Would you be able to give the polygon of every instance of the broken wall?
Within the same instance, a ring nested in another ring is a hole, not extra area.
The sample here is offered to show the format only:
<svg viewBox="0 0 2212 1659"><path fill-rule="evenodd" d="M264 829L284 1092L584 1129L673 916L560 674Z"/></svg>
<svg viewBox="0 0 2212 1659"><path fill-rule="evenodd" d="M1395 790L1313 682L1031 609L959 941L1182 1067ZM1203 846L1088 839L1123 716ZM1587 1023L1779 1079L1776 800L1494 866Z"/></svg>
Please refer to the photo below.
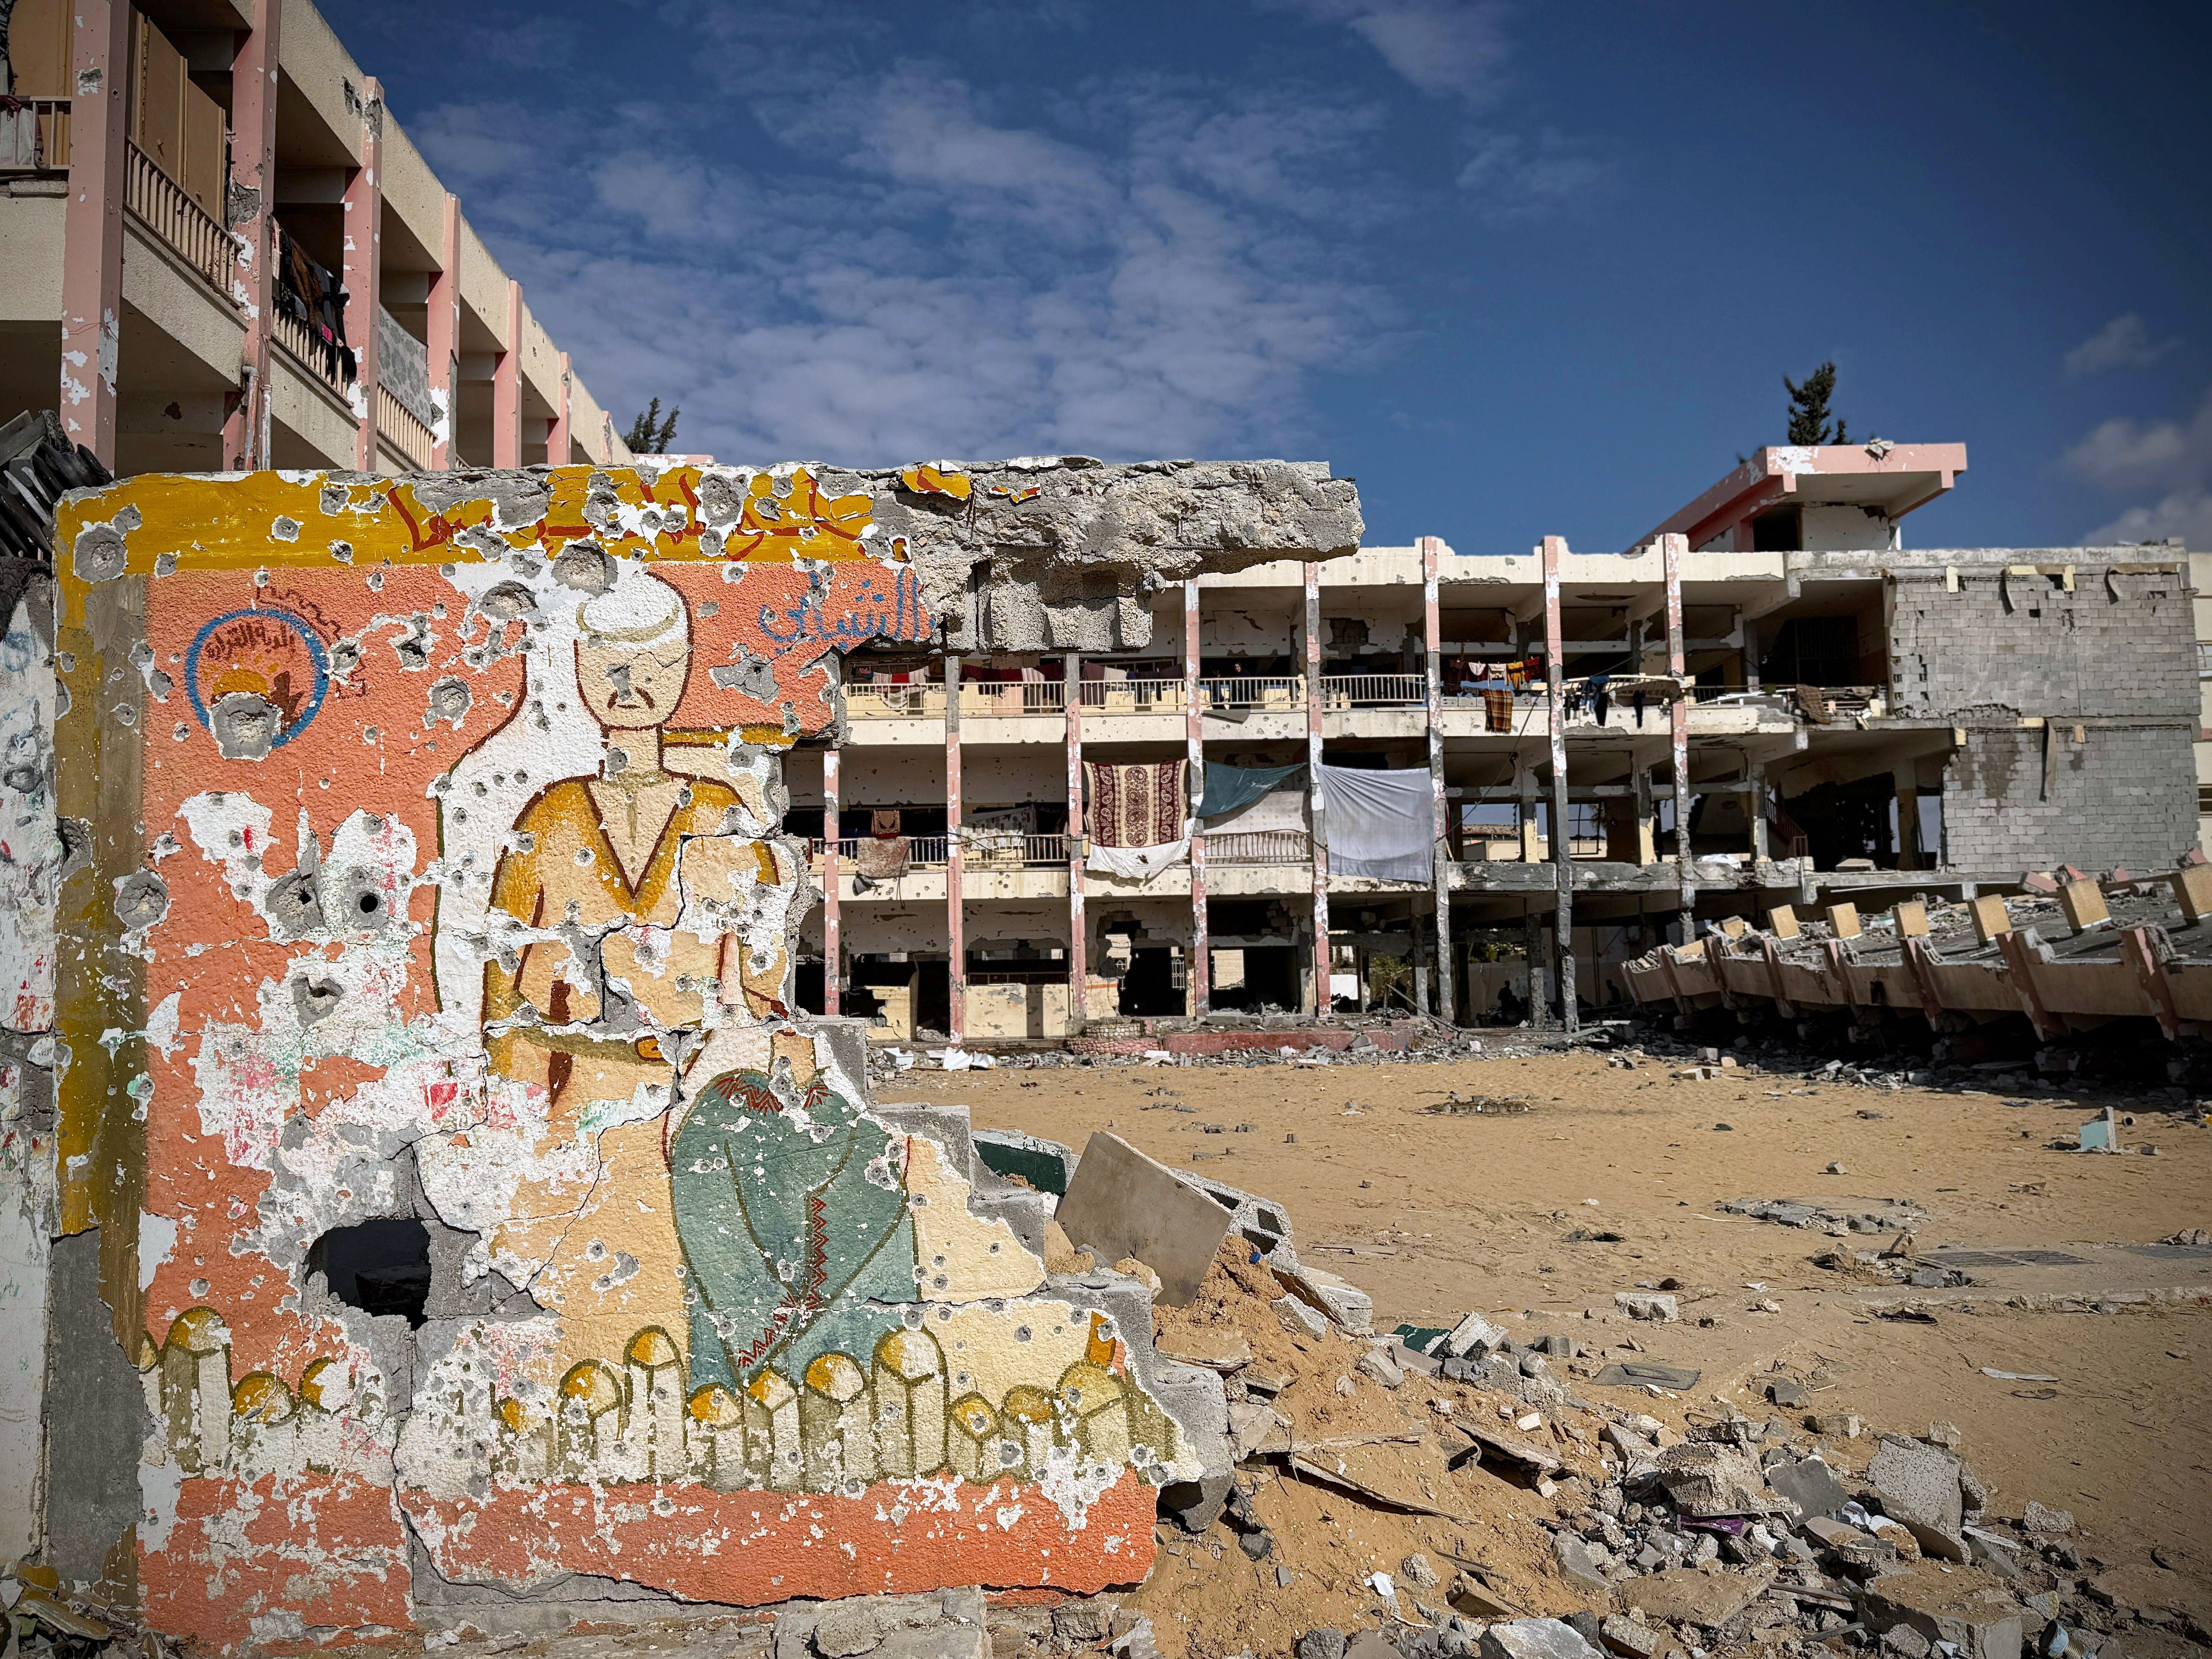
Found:
<svg viewBox="0 0 2212 1659"><path fill-rule="evenodd" d="M2135 561L2061 550L2001 555L1931 552L1913 556L1925 564L1893 569L1891 614L1893 715L1952 724L1960 744L1943 773L1944 861L1960 868L2044 868L2058 860L2097 868L2166 868L2198 838L2193 747L2199 705L2192 600L2185 569L2179 559Z"/></svg>
<svg viewBox="0 0 2212 1659"><path fill-rule="evenodd" d="M343 1632L505 1620L620 1595L738 1604L968 1583L1091 1589L1145 1576L1156 1490L1218 1461L1219 1382L1154 1358L1144 1297L1115 1275L1047 1279L1041 1204L976 1163L961 1114L872 1105L857 1025L793 1014L793 945L814 898L801 846L782 835L784 752L840 720L841 655L872 642L941 643L937 595L988 587L949 574L971 545L1019 547L1023 569L1064 557L1115 597L1170 532L1190 567L1294 531L1310 499L1358 530L1354 498L1312 469L1030 464L1005 491L945 468L861 477L805 468L142 478L70 498L61 516L58 638L9 635L9 754L33 753L58 702L58 765L7 775L58 803L17 883L60 882L54 933L0 939L21 981L0 1086L9 1154L48 1176L13 1175L0 1246L28 1264L55 1234L49 1291L70 1300L67 1369L57 1311L47 1401L73 1391L99 1432L44 1437L44 1544L79 1530L66 1570L141 1606L154 1627L224 1647ZM49 1152L34 1146L40 1091L58 1078ZM40 939L59 974L41 1003Z"/></svg>

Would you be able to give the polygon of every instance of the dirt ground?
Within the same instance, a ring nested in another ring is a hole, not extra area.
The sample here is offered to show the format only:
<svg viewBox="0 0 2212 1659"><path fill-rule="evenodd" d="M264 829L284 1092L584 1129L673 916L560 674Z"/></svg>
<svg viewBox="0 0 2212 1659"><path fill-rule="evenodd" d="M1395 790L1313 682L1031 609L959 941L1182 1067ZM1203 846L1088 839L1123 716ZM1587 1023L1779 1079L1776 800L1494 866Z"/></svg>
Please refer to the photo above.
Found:
<svg viewBox="0 0 2212 1659"><path fill-rule="evenodd" d="M2115 1571L2149 1570L2148 1550L2185 1554L2195 1598L2212 1623L2202 1526L2212 1509L2212 1259L2154 1258L2122 1249L2212 1223L2212 1131L2191 1116L2144 1114L2123 1135L2158 1155L2091 1156L2052 1148L2105 1102L1814 1084L1745 1067L1681 1081L1681 1062L1641 1056L1632 1071L1593 1053L1364 1066L1149 1066L906 1075L881 1095L969 1104L976 1126L1019 1130L1081 1146L1093 1131L1109 1128L1158 1159L1275 1200L1288 1210L1301 1257L1367 1288L1383 1331L1399 1321L1446 1325L1479 1308L1523 1340L1563 1331L1597 1358L1641 1358L1701 1370L1698 1386L1677 1399L1565 1378L1577 1392L1674 1421L1717 1396L1759 1416L1857 1412L1873 1431L1956 1425L1962 1453L1992 1489L1991 1512L2016 1516L2029 1499L2075 1511L2087 1548ZM1978 1273L1972 1288L1913 1291L1814 1265L1831 1248L1884 1245L1717 1213L1717 1200L1800 1198L1847 1210L1854 1200L1908 1199L1928 1212L1914 1245L2053 1249L2079 1261ZM1635 1324L1614 1310L1614 1292L1671 1279L1681 1286L1681 1323ZM1448 1091L1530 1097L1531 1110L1506 1115L1424 1115ZM1779 1413L1762 1395L1777 1374L1812 1384L1804 1407ZM1932 1324L1876 1317L1909 1299L1933 1314ZM1305 1492L1282 1499L1347 1516L1347 1506ZM1273 1585L1271 1562L1250 1568L1255 1590ZM2052 1379L1990 1378L1983 1368ZM1620 1238L1569 1242L1577 1230Z"/></svg>

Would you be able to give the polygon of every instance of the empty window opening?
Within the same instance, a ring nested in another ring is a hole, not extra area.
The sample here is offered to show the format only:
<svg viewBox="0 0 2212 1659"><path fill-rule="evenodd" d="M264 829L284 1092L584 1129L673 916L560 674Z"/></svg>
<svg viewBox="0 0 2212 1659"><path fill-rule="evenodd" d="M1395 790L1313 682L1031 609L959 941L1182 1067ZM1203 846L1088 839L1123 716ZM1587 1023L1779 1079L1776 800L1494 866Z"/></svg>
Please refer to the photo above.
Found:
<svg viewBox="0 0 2212 1659"><path fill-rule="evenodd" d="M414 1328L422 1325L432 1280L428 1230L419 1219L376 1219L326 1231L310 1249L307 1260L307 1273L322 1274L331 1293L341 1302L374 1316L403 1315Z"/></svg>

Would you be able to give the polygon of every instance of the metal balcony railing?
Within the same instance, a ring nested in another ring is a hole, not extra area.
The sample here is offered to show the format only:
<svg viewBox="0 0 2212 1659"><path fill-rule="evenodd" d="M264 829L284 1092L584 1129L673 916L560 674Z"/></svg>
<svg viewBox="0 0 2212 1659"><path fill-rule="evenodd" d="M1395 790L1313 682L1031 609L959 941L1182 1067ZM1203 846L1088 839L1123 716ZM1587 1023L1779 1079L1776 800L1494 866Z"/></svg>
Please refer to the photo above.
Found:
<svg viewBox="0 0 2212 1659"><path fill-rule="evenodd" d="M1094 713L1104 715L1134 714L1182 714L1184 707L1184 682L1180 679L1085 680L1081 684L1081 704L1086 714Z"/></svg>
<svg viewBox="0 0 2212 1659"><path fill-rule="evenodd" d="M1304 708L1304 680L1294 677L1261 678L1236 676L1205 678L1200 683L1202 708L1237 710L1295 711Z"/></svg>
<svg viewBox="0 0 2212 1659"><path fill-rule="evenodd" d="M1323 676L1321 684L1324 708L1425 708L1426 684L1425 676L1401 674Z"/></svg>
<svg viewBox="0 0 2212 1659"><path fill-rule="evenodd" d="M330 351L318 340L309 325L280 307L271 310L271 329L273 338L295 359L302 370L343 399L347 397L350 385L333 366Z"/></svg>
<svg viewBox="0 0 2212 1659"><path fill-rule="evenodd" d="M1057 681L969 682L962 687L962 714L963 719L1049 715L1064 714L1063 686Z"/></svg>
<svg viewBox="0 0 2212 1659"><path fill-rule="evenodd" d="M227 304L236 307L229 281L236 254L236 239L202 208L137 145L126 140L125 172L125 204L128 210L213 286Z"/></svg>
<svg viewBox="0 0 2212 1659"><path fill-rule="evenodd" d="M932 718L942 720L945 711L945 687L939 683L904 685L859 684L848 687L846 696L848 719L861 720Z"/></svg>
<svg viewBox="0 0 2212 1659"><path fill-rule="evenodd" d="M70 161L70 127L72 100L66 97L14 99L12 107L0 110L0 173L66 172Z"/></svg>
<svg viewBox="0 0 2212 1659"><path fill-rule="evenodd" d="M1307 865L1312 861L1309 833L1300 830L1265 830L1215 834L1205 837L1204 856L1207 865L1240 866Z"/></svg>
<svg viewBox="0 0 2212 1659"><path fill-rule="evenodd" d="M376 400L377 428L380 438L419 471L430 469L434 437L430 428L386 386L379 384Z"/></svg>

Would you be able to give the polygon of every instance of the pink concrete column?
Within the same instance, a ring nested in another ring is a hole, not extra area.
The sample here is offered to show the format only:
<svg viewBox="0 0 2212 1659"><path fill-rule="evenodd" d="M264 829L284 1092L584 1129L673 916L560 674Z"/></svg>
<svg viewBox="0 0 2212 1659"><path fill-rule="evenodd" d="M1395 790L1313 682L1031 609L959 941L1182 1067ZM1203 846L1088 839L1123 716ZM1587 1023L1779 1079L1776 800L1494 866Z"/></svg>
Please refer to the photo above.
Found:
<svg viewBox="0 0 2212 1659"><path fill-rule="evenodd" d="M241 244L232 289L245 317L240 387L223 427L224 469L236 471L268 465L270 449L270 379L277 237L273 201L275 138L282 0L252 0L252 29L240 37L232 69L230 198L244 213L232 226Z"/></svg>
<svg viewBox="0 0 2212 1659"><path fill-rule="evenodd" d="M949 949L949 1035L956 1043L963 1038L965 974L964 967L963 861L961 846L962 798L960 720L962 659L955 653L945 659L945 715L946 826L945 902Z"/></svg>
<svg viewBox="0 0 2212 1659"><path fill-rule="evenodd" d="M1572 948L1572 889L1571 810L1565 726L1560 562L1567 550L1564 538L1545 537L1541 544L1544 593L1552 781L1551 848L1555 876L1554 945L1563 1025L1570 1034L1579 1029L1575 958Z"/></svg>
<svg viewBox="0 0 2212 1659"><path fill-rule="evenodd" d="M380 302L381 205L380 160L383 114L380 82L370 76L363 85L360 166L352 171L344 192L342 283L346 292L345 324L347 339L356 353L357 369L355 390L357 437L355 465L362 471L378 471L378 399L380 386L377 329Z"/></svg>
<svg viewBox="0 0 2212 1659"><path fill-rule="evenodd" d="M834 738L823 755L823 795L824 799L823 885L824 919L823 980L823 1015L835 1016L840 1013L842 982L841 928L842 884L840 866L841 750Z"/></svg>
<svg viewBox="0 0 2212 1659"><path fill-rule="evenodd" d="M1437 1014L1448 1024L1454 1023L1456 1011L1450 912L1450 878L1453 868L1448 832L1449 799L1444 770L1441 709L1441 638L1439 568L1440 538L1419 538L1423 568L1427 747L1434 806L1434 880Z"/></svg>
<svg viewBox="0 0 2212 1659"><path fill-rule="evenodd" d="M1210 930L1208 923L1203 825L1197 813L1204 795L1204 749L1200 700L1200 610L1199 581L1194 577L1183 582L1185 635L1184 666L1188 781L1191 830L1188 852L1193 919L1193 951L1188 969L1189 1006L1192 1015L1202 1019L1210 1013Z"/></svg>
<svg viewBox="0 0 2212 1659"><path fill-rule="evenodd" d="M512 469L522 466L521 445L521 289L519 281L510 279L504 341L494 373L493 445L492 466L500 469Z"/></svg>
<svg viewBox="0 0 2212 1659"><path fill-rule="evenodd" d="M1331 1012L1328 870L1326 829L1326 800L1322 781L1322 702L1318 563L1304 564L1304 636L1308 737L1313 944L1316 979L1313 1012L1318 1017Z"/></svg>
<svg viewBox="0 0 2212 1659"><path fill-rule="evenodd" d="M1066 842L1068 856L1070 1003L1068 1024L1070 1036L1081 1033L1087 1018L1087 951L1084 863L1085 838L1083 805L1081 685L1079 657L1071 653L1063 657L1063 689L1067 771L1067 808Z"/></svg>
<svg viewBox="0 0 2212 1659"><path fill-rule="evenodd" d="M430 398L434 416L431 464L433 470L453 470L459 411L459 374L460 282L460 213L458 198L449 192L445 198L440 270L433 276L428 296L427 336Z"/></svg>
<svg viewBox="0 0 2212 1659"><path fill-rule="evenodd" d="M116 466L117 398L126 155L125 97L128 82L130 7L122 0L81 0L73 6L71 152L65 215L60 352L59 415L68 439L90 450L112 471Z"/></svg>
<svg viewBox="0 0 2212 1659"><path fill-rule="evenodd" d="M1687 747L1690 689L1686 667L1680 563L1687 546L1686 535L1672 532L1661 536L1668 636L1668 672L1676 680L1676 694L1669 707L1680 915L1680 943L1686 946L1694 940L1696 890L1689 820L1691 803Z"/></svg>
<svg viewBox="0 0 2212 1659"><path fill-rule="evenodd" d="M571 436L570 399L572 373L570 354L562 351L558 357L559 367L556 412L549 428L546 458L548 465L558 466L568 464Z"/></svg>

